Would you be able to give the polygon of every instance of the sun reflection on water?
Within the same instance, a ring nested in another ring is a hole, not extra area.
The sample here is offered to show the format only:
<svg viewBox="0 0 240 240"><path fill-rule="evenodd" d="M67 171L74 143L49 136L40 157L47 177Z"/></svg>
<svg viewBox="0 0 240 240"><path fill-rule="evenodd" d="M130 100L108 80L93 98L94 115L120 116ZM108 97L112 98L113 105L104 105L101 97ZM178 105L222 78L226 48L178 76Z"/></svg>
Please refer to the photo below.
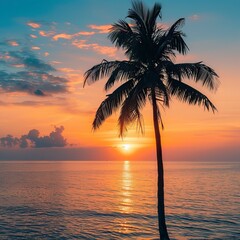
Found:
<svg viewBox="0 0 240 240"><path fill-rule="evenodd" d="M121 187L121 191L120 195L121 197L119 206L121 214L130 214L132 211L133 202L132 197L132 185L133 183L131 171L131 165L129 161L127 160L123 162L122 174ZM119 223L120 227L119 231L122 233L129 233L131 228L131 224L127 221L127 218L122 218Z"/></svg>
<svg viewBox="0 0 240 240"><path fill-rule="evenodd" d="M131 196L132 182L132 178L130 166L130 162L126 160L123 164L122 181L122 190L121 194L122 198L121 201L121 205L120 209L122 213L130 213L132 208L132 200Z"/></svg>

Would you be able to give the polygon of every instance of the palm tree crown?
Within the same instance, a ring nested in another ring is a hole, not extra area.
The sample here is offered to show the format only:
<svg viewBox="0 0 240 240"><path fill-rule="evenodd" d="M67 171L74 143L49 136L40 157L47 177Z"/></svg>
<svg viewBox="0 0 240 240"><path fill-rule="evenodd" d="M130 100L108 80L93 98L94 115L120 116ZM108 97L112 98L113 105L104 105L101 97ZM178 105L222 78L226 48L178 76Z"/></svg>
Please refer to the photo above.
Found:
<svg viewBox="0 0 240 240"><path fill-rule="evenodd" d="M110 61L104 60L99 64L94 66L85 73L85 81L83 85L92 83L104 77L108 78L105 84L105 90L108 91L117 82L121 81L123 83L105 98L97 110L95 118L93 122L93 129L98 129L105 119L120 107L120 115L118 120L121 137L129 123L137 122L138 126L142 127L142 117L140 111L145 104L147 99L152 103L153 96L157 100L158 104L165 106L169 106L169 101L172 96L175 96L182 101L192 104L203 105L207 110L211 109L213 112L217 109L206 96L194 88L182 82L184 78L188 78L200 83L211 90L216 89L217 85L217 74L212 69L201 62L175 64L174 59L177 53L185 55L189 49L183 38L184 34L180 29L184 22L183 18L179 19L167 30L158 25L157 18L161 18L161 5L156 3L152 9L146 9L142 2L133 2L133 8L129 9L127 18L131 20L131 25L122 19L117 23L113 24L109 34L109 38L116 47L123 49L128 60L120 61ZM158 117L161 122L160 112L158 108Z"/></svg>

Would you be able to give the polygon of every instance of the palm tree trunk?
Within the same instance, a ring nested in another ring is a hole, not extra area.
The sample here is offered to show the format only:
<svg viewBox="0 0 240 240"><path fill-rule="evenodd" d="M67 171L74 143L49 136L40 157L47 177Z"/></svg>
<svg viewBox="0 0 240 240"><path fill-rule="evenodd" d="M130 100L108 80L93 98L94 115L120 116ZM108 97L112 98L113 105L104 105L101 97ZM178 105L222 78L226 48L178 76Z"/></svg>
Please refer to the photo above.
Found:
<svg viewBox="0 0 240 240"><path fill-rule="evenodd" d="M158 190L157 194L158 200L158 222L160 238L162 240L170 240L167 230L165 218L164 196L164 178L163 161L162 154L161 139L159 126L158 119L158 111L156 99L155 92L156 91L152 90L152 98L153 114L153 118L155 135L156 145L157 161L158 181Z"/></svg>

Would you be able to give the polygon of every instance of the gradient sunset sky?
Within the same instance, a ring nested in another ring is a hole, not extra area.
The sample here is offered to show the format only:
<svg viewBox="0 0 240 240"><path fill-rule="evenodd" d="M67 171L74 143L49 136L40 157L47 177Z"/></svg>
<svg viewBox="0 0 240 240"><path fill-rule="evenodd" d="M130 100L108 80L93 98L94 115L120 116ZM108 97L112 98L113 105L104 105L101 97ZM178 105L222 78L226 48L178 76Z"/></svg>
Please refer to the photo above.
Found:
<svg viewBox="0 0 240 240"><path fill-rule="evenodd" d="M42 1L34 0L0 0L0 91L1 95L0 104L0 160L15 159L63 159L68 160L109 159L132 159L151 160L155 159L153 130L151 110L148 105L144 111L145 135L137 134L133 125L124 139L118 138L117 121L117 113L106 121L99 131L93 133L91 127L95 111L106 94L103 89L104 79L95 84L83 88L83 73L94 65L99 63L104 59L108 60L123 59L124 55L111 44L107 37L107 33L110 25L127 16L127 12L131 5L131 0L46 0ZM240 62L240 18L239 14L240 0L205 0L199 1L179 0L162 0L162 22L166 28L182 16L187 20L182 30L187 34L185 39L190 49L186 56L176 58L180 62L195 62L202 61L214 69L219 76L220 84L216 92L208 92L199 85L193 85L204 92L217 107L218 112L214 114L196 106L189 106L172 99L169 109L163 109L162 112L165 128L162 134L165 160L238 160L240 156L240 96L239 92L240 86L239 74ZM56 136L56 145L49 145L48 140L52 135ZM157 1L147 0L146 5L151 6Z"/></svg>

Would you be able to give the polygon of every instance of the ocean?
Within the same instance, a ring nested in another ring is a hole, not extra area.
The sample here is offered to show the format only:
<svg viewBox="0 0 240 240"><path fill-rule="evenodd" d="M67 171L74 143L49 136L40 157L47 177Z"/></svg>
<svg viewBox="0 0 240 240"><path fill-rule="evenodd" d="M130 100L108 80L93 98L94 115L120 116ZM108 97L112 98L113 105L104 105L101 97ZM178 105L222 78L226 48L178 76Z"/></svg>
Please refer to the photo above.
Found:
<svg viewBox="0 0 240 240"><path fill-rule="evenodd" d="M111 239L115 240L126 239L158 239L156 204L156 161L43 161L0 161L0 240L22 239L26 240L43 239L101 239L106 240ZM165 200L168 230L172 240L187 240L224 239L229 240L240 239L240 164L231 162L165 162Z"/></svg>

